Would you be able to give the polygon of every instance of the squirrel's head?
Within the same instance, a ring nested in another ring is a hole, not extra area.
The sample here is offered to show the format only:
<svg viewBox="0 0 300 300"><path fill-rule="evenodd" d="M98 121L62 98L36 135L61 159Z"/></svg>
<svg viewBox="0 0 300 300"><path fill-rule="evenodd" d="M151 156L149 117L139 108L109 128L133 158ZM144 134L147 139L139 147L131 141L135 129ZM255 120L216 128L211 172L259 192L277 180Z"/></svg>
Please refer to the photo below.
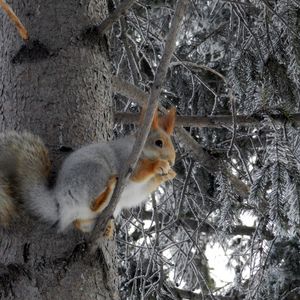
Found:
<svg viewBox="0 0 300 300"><path fill-rule="evenodd" d="M144 156L150 159L158 159L167 160L170 164L170 166L173 166L175 162L175 152L171 137L173 133L175 122L176 112L176 108L174 107L164 116L158 116L158 112L155 113L152 123L151 129L146 141L143 151Z"/></svg>

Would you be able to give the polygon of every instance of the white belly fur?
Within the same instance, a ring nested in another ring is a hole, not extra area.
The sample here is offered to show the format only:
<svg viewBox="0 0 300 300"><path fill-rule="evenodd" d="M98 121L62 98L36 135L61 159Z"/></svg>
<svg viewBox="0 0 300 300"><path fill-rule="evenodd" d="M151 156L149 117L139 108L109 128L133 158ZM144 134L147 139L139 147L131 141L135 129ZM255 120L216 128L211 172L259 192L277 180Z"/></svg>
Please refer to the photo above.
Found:
<svg viewBox="0 0 300 300"><path fill-rule="evenodd" d="M148 198L149 194L147 193L146 188L147 182L137 183L129 181L129 182L126 186L121 196L114 212L114 217L117 217L123 208L130 208L135 207L139 205L144 202Z"/></svg>

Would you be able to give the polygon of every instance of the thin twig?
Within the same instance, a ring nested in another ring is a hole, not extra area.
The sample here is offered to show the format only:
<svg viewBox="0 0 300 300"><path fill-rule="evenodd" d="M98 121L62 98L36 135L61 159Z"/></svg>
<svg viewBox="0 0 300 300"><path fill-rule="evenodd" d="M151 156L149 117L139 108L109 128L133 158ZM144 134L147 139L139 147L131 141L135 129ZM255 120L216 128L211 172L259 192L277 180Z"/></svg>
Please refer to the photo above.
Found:
<svg viewBox="0 0 300 300"><path fill-rule="evenodd" d="M141 77L141 75L139 72L137 64L135 59L134 58L131 47L130 48L129 42L127 36L127 24L125 19L122 15L120 19L121 31L121 35L120 37L123 43L125 49L129 64L129 69L130 69L134 84L137 85Z"/></svg>
<svg viewBox="0 0 300 300"><path fill-rule="evenodd" d="M247 164L242 154L240 148L236 145L238 144L234 143L234 148L235 148L237 152L241 162L243 166L248 177L248 179L252 186L253 183L253 180L251 175Z"/></svg>
<svg viewBox="0 0 300 300"><path fill-rule="evenodd" d="M233 95L232 89L230 87L229 92L229 97L231 106L232 118L232 125L233 131L231 140L229 150L227 152L227 157L230 157L235 140L236 134L236 126L237 128L236 121L236 114L235 99Z"/></svg>
<svg viewBox="0 0 300 300"><path fill-rule="evenodd" d="M21 37L24 41L27 41L29 39L29 35L28 32L25 27L9 5L3 0L0 0L0 5L3 10L8 16L11 21L16 27Z"/></svg>
<svg viewBox="0 0 300 300"><path fill-rule="evenodd" d="M147 107L144 118L143 123L138 132L137 137L130 156L129 156L127 165L123 170L119 177L118 181L111 200L108 207L103 212L101 215L101 224L99 218L97 223L99 224L101 229L104 228L116 207L119 198L124 188L124 186L130 175L134 169L142 150L149 132L155 111L158 105L158 102L161 91L167 72L171 58L176 46L176 40L180 25L185 13L188 1L186 0L179 0L175 12L165 45L164 53L163 54L155 76L154 82L151 89ZM97 240L95 234L91 237L97 244Z"/></svg>
<svg viewBox="0 0 300 300"><path fill-rule="evenodd" d="M183 200L185 196L188 185L192 172L194 166L194 162L193 159L190 163L189 167L188 165L188 170L184 184L182 190L181 195L179 201L177 214L177 218L179 218L181 211L183 203Z"/></svg>
<svg viewBox="0 0 300 300"><path fill-rule="evenodd" d="M191 67L193 69L202 69L210 72L221 78L225 83L226 81L224 75L223 75L217 71L205 65L199 64L193 62L187 61L176 61L178 62L173 62L169 65L172 67L178 66L183 64L183 65Z"/></svg>

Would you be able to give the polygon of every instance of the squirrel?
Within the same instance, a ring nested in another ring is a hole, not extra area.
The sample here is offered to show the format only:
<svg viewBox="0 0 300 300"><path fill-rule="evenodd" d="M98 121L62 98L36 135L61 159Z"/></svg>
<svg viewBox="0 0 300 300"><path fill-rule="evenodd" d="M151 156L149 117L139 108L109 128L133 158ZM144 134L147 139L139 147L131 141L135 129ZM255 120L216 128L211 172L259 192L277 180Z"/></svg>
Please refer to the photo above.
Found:
<svg viewBox="0 0 300 300"><path fill-rule="evenodd" d="M0 134L0 224L5 225L16 215L18 210L23 208L47 223L58 226L58 231L64 231L72 225L84 232L92 231L99 215L108 205L113 193L118 177L132 150L136 138L133 134L113 141L87 145L71 153L62 164L57 177L56 183L53 188L48 188L48 177L51 167L47 148L39 137L28 132L19 133L12 131ZM135 169L128 180L118 202L113 214L116 219L123 208L128 208L137 206L147 199L147 196L163 183L174 178L176 174L172 167L175 162L175 151L171 139L175 123L176 109L172 108L165 116L158 116L157 110L154 116L149 134Z"/></svg>

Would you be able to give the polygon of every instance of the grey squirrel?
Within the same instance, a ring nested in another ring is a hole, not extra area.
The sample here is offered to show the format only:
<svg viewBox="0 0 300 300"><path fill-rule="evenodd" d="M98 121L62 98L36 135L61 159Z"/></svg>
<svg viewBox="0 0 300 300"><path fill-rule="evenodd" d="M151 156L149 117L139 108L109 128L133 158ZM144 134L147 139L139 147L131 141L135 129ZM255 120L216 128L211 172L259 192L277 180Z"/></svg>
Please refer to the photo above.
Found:
<svg viewBox="0 0 300 300"><path fill-rule="evenodd" d="M118 175L130 155L135 139L134 135L124 137L110 142L87 145L71 153L63 163L58 175L54 188L48 188L48 176L51 168L47 149L39 137L27 132L19 133L13 131L0 134L0 224L8 224L11 218L15 216L21 204L34 215L51 224L58 224L59 231L63 231L71 225L84 232L89 232L93 229L97 217L109 203L115 187ZM146 200L148 195L163 183L174 178L176 174L172 167L175 161L175 151L171 139L175 123L176 109L172 108L166 116L158 116L157 111L154 117L151 128L141 155L134 170L125 187L114 212L114 218L118 215L122 209L136 206Z"/></svg>

